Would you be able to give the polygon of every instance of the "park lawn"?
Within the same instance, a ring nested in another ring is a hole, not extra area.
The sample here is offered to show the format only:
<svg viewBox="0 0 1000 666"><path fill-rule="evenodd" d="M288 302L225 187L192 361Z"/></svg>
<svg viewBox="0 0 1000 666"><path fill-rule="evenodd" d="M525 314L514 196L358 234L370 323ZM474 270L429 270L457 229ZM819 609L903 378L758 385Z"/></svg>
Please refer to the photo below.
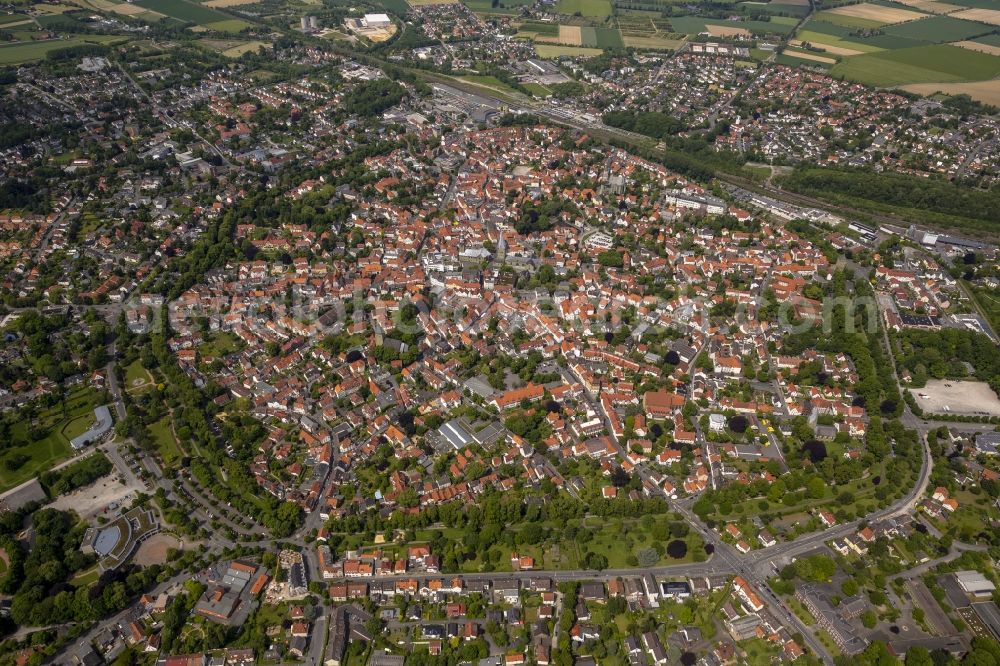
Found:
<svg viewBox="0 0 1000 666"><path fill-rule="evenodd" d="M832 74L870 85L886 87L916 83L929 83L986 80L1000 75L1000 57L964 49L946 44L938 44L863 55L846 58L831 70Z"/></svg>
<svg viewBox="0 0 1000 666"><path fill-rule="evenodd" d="M28 423L22 422L15 424L11 433L14 445L8 448L5 455L20 454L28 456L28 460L16 470L9 470L0 463L0 492L8 490L50 469L57 464L69 458L73 453L64 430L68 429L71 434L82 426L77 434L84 432L93 421L93 409L98 403L99 394L95 390L88 388L77 388L67 397L65 418L59 405L47 410L41 411L36 419L38 426L46 430L46 435L38 441L31 441L28 432Z"/></svg>
<svg viewBox="0 0 1000 666"><path fill-rule="evenodd" d="M611 15L612 11L611 1L607 0L559 0L556 7L556 11L561 14L574 15L578 13L585 17L598 18L606 18Z"/></svg>
<svg viewBox="0 0 1000 666"><path fill-rule="evenodd" d="M149 372L143 367L140 361L137 359L125 367L125 378L126 390L130 393L141 392L150 388L153 384L153 379Z"/></svg>
<svg viewBox="0 0 1000 666"><path fill-rule="evenodd" d="M7 65L20 64L42 59L51 51L88 44L112 44L127 41L127 38L114 35L88 35L75 37L68 39L58 39L24 42L0 45L0 65Z"/></svg>
<svg viewBox="0 0 1000 666"><path fill-rule="evenodd" d="M639 519L620 519L602 520L597 525L593 519L584 523L589 529L597 528L592 539L585 543L588 550L605 556L608 561L608 568L629 568L628 558L639 551L653 546L654 540L651 534L643 528ZM666 554L657 560L654 566L696 562L695 553L700 552L704 556L704 544L693 530L683 540L687 545L687 552L684 557L675 559ZM581 555L583 548L581 544Z"/></svg>
<svg viewBox="0 0 1000 666"><path fill-rule="evenodd" d="M167 416L149 426L149 430L157 445L158 454L165 464L171 464L180 459L181 455L178 443L171 429L170 417Z"/></svg>

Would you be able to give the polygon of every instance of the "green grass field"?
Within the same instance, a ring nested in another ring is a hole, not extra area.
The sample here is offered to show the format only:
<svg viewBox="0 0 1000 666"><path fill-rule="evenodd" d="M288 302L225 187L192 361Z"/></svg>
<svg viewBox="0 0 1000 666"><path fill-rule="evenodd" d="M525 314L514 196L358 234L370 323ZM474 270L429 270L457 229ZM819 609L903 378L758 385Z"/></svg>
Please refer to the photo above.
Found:
<svg viewBox="0 0 1000 666"><path fill-rule="evenodd" d="M935 16L918 20L889 26L884 29L887 35L938 43L964 40L989 33L996 28L980 23L943 16Z"/></svg>
<svg viewBox="0 0 1000 666"><path fill-rule="evenodd" d="M523 84L525 88L529 90L535 97L547 97L552 94L550 90L544 86L540 84L532 82L528 82Z"/></svg>
<svg viewBox="0 0 1000 666"><path fill-rule="evenodd" d="M42 59L51 51L88 44L112 44L126 41L123 37L111 35L88 35L85 37L81 36L68 39L57 39L0 45L0 65L10 65L24 63Z"/></svg>
<svg viewBox="0 0 1000 666"><path fill-rule="evenodd" d="M30 20L29 16L22 14L5 14L0 16L0 25L6 25L23 21Z"/></svg>
<svg viewBox="0 0 1000 666"><path fill-rule="evenodd" d="M512 94L518 94L515 90L500 80L493 76L483 75L466 75L457 77L460 80L475 84L511 95Z"/></svg>
<svg viewBox="0 0 1000 666"><path fill-rule="evenodd" d="M600 18L605 18L611 15L612 11L612 7L609 0L559 0L555 10L559 13L569 15L574 15L578 13L585 17Z"/></svg>
<svg viewBox="0 0 1000 666"><path fill-rule="evenodd" d="M846 58L831 70L832 74L870 85L885 87L915 83L974 81L990 79L1000 75L1000 57L994 56L943 44L867 54Z"/></svg>
<svg viewBox="0 0 1000 666"><path fill-rule="evenodd" d="M45 436L33 442L29 435L29 423L21 421L13 426L11 433L14 445L6 449L4 456L15 454L28 455L28 460L16 470L8 470L5 465L0 464L0 492L10 489L50 469L72 455L69 439L85 431L93 422L93 409L98 403L99 394L91 388L79 388L67 395L65 416L60 406L39 412L35 420L36 427L45 431Z"/></svg>

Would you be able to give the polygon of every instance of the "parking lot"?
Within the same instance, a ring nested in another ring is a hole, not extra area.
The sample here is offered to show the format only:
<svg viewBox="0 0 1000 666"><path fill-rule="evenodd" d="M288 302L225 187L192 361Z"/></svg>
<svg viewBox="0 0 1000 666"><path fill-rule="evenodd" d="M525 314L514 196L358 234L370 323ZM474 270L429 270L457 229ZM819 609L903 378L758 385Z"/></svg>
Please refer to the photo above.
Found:
<svg viewBox="0 0 1000 666"><path fill-rule="evenodd" d="M972 381L930 380L923 389L910 389L919 406L927 413L948 413L974 415L1000 415L1000 400L987 383Z"/></svg>

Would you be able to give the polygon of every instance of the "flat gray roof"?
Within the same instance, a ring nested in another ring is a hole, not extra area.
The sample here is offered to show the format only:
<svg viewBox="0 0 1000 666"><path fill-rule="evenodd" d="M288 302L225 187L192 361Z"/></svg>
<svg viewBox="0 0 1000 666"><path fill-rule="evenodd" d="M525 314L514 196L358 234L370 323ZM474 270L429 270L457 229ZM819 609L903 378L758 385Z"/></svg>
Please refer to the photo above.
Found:
<svg viewBox="0 0 1000 666"><path fill-rule="evenodd" d="M72 439L70 443L73 450L78 450L97 440L104 435L111 429L113 422L110 412L107 405L102 405L94 408L94 414L96 421L94 425L84 433Z"/></svg>
<svg viewBox="0 0 1000 666"><path fill-rule="evenodd" d="M112 551L119 541L121 534L119 527L114 524L100 531L97 535L93 545L94 551L101 557L105 557Z"/></svg>

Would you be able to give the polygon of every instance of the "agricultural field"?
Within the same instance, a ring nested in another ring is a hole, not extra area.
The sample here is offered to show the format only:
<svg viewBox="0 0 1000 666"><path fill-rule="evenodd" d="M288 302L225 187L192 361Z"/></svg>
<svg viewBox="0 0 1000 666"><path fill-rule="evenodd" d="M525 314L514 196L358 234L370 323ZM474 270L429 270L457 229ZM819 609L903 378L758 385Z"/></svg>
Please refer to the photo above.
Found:
<svg viewBox="0 0 1000 666"><path fill-rule="evenodd" d="M412 7L433 6L435 5L452 4L455 0L408 0L408 2Z"/></svg>
<svg viewBox="0 0 1000 666"><path fill-rule="evenodd" d="M111 35L88 35L74 37L67 39L57 39L5 44L0 45L0 65L11 65L24 63L42 59L51 51L88 44L114 44L126 41L123 37Z"/></svg>
<svg viewBox="0 0 1000 666"><path fill-rule="evenodd" d="M680 48L685 42L684 36L679 36L679 38L660 36L623 36L624 45L629 48L642 49L666 49L675 50Z"/></svg>
<svg viewBox="0 0 1000 666"><path fill-rule="evenodd" d="M219 8L224 8L249 4L255 4L260 0L208 0L203 3L206 7Z"/></svg>
<svg viewBox="0 0 1000 666"><path fill-rule="evenodd" d="M834 59L806 52L797 52L793 49L786 49L785 52L776 56L774 61L778 64L794 67L800 66L831 68L836 62Z"/></svg>
<svg viewBox="0 0 1000 666"><path fill-rule="evenodd" d="M995 29L988 25L954 18L949 16L933 16L884 28L885 34L893 36L935 43L959 41L987 34Z"/></svg>
<svg viewBox="0 0 1000 666"><path fill-rule="evenodd" d="M927 15L920 12L870 3L857 4L838 7L824 12L836 16L875 22L879 25L895 24L919 19Z"/></svg>
<svg viewBox="0 0 1000 666"><path fill-rule="evenodd" d="M555 10L560 14L573 15L578 13L585 17L595 18L603 20L612 15L612 8L610 0L559 0Z"/></svg>
<svg viewBox="0 0 1000 666"><path fill-rule="evenodd" d="M685 16L683 17L671 17L670 22L675 32L691 35L696 35L707 32L717 37L756 34L760 35L771 34L785 35L793 32L794 24L769 21L727 21L715 19L709 19L693 16Z"/></svg>
<svg viewBox="0 0 1000 666"><path fill-rule="evenodd" d="M974 8L954 13L953 17L975 21L979 21L996 26L1000 26L1000 9Z"/></svg>
<svg viewBox="0 0 1000 666"><path fill-rule="evenodd" d="M966 81L980 81L994 78L1000 74L1000 58L950 45L940 44L872 53L846 58L832 69L832 74L870 85L888 87L920 83L950 83Z"/></svg>
<svg viewBox="0 0 1000 666"><path fill-rule="evenodd" d="M513 15L518 13L518 10L513 7L519 4L513 0L506 0L506 2L502 2L496 7L492 7L492 0L462 0L462 4L475 13L485 15L493 14L498 15ZM510 7L504 5L511 5Z"/></svg>
<svg viewBox="0 0 1000 666"><path fill-rule="evenodd" d="M135 0L134 4L147 9L184 22L193 23L202 28L220 31L238 31L251 25L243 20L229 18L227 15L208 7L183 0Z"/></svg>
<svg viewBox="0 0 1000 666"><path fill-rule="evenodd" d="M542 58L577 57L591 57L600 55L604 52L598 48L575 47L556 44L548 44L536 43L535 46L536 53Z"/></svg>
<svg viewBox="0 0 1000 666"><path fill-rule="evenodd" d="M926 96L941 93L947 95L967 95L978 101L1000 107L1000 79L963 83L926 83L901 86L902 90Z"/></svg>
<svg viewBox="0 0 1000 666"><path fill-rule="evenodd" d="M799 49L789 48L784 50L783 55L793 57L802 60L806 60L827 65L835 65L838 59L808 51L804 51Z"/></svg>
<svg viewBox="0 0 1000 666"><path fill-rule="evenodd" d="M974 41L960 41L956 42L953 42L953 45L972 50L996 56L1000 56L1000 46Z"/></svg>
<svg viewBox="0 0 1000 666"><path fill-rule="evenodd" d="M806 30L797 34L797 42L803 42L808 43L831 54L845 56L849 56L875 52L883 50L881 48L860 42L848 41L832 35Z"/></svg>
<svg viewBox="0 0 1000 666"><path fill-rule="evenodd" d="M597 48L601 49L622 48L624 44L621 34L617 28L611 28L587 26L546 24L537 22L524 22L517 33L518 37L529 38L538 43L549 43L575 47Z"/></svg>
<svg viewBox="0 0 1000 666"><path fill-rule="evenodd" d="M806 16L809 12L809 7L807 3L800 3L793 0L784 0L781 2L762 2L752 1L739 3L739 8L755 13L761 12L776 15L784 15L780 18L791 19L793 23L798 21L802 17Z"/></svg>
<svg viewBox="0 0 1000 666"><path fill-rule="evenodd" d="M560 30L560 25L553 23L549 23L534 21L526 21L520 24L517 36L531 39L546 38L558 38Z"/></svg>
<svg viewBox="0 0 1000 666"><path fill-rule="evenodd" d="M945 14L963 9L960 5L943 2L940 0L896 0L900 3L913 8L917 10L937 14Z"/></svg>
<svg viewBox="0 0 1000 666"><path fill-rule="evenodd" d="M820 21L855 30L858 29L875 29L887 25L885 21L846 15L841 13L837 13L833 10L824 10L815 14L813 18L816 21Z"/></svg>

